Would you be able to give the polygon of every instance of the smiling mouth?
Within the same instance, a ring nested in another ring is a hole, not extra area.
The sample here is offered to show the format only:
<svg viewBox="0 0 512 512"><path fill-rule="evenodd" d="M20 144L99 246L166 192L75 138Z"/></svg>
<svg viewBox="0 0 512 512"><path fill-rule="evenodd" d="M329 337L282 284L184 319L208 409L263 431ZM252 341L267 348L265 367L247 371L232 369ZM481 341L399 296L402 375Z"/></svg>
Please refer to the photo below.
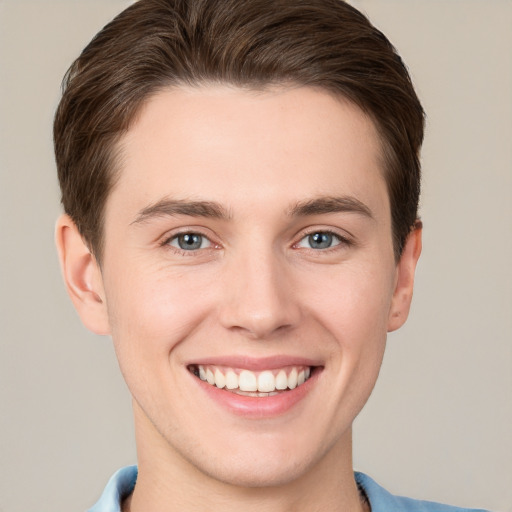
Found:
<svg viewBox="0 0 512 512"><path fill-rule="evenodd" d="M316 367L304 366L291 366L279 369L265 370L256 372L245 369L222 367L214 365L189 365L188 370L194 375L202 381L210 385L219 389L223 389L242 396L263 397L274 396L294 389L300 386L310 378Z"/></svg>

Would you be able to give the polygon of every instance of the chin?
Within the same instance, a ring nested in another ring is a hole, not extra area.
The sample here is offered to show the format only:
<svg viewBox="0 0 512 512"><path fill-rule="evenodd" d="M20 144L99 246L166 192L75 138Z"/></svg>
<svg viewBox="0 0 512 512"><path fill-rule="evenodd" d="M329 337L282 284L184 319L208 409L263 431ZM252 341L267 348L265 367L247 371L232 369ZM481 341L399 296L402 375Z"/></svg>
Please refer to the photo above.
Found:
<svg viewBox="0 0 512 512"><path fill-rule="evenodd" d="M287 486L304 478L325 458L330 447L325 442L314 442L315 436L305 436L297 437L289 432L281 432L288 435L276 435L269 432L265 434L246 436L243 440L239 438L235 441L231 438L231 444L227 445L221 441L208 446L203 446L200 452L192 450L187 453L182 453L189 463L206 476L224 484L247 489L252 488L277 487Z"/></svg>
<svg viewBox="0 0 512 512"><path fill-rule="evenodd" d="M252 488L275 487L285 486L299 479L306 473L310 465L305 461L301 461L296 458L292 459L288 457L284 459L280 457L272 457L259 460L252 459L247 461L245 457L229 461L224 461L220 464L210 464L206 467L201 468L204 473L213 478L225 484L238 487L247 488Z"/></svg>

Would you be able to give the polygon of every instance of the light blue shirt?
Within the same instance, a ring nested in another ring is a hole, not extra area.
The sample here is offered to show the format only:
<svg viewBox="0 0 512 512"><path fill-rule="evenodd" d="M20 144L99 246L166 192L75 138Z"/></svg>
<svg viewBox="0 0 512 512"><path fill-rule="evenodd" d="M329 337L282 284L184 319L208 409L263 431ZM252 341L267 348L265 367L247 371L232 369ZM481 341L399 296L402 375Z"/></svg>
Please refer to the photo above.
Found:
<svg viewBox="0 0 512 512"><path fill-rule="evenodd" d="M454 507L432 502L416 500L392 495L380 486L368 476L362 473L356 472L355 479L364 491L370 503L372 512L484 512L486 511ZM137 476L137 466L129 466L119 470L111 477L100 499L88 512L121 512L121 502L133 491Z"/></svg>

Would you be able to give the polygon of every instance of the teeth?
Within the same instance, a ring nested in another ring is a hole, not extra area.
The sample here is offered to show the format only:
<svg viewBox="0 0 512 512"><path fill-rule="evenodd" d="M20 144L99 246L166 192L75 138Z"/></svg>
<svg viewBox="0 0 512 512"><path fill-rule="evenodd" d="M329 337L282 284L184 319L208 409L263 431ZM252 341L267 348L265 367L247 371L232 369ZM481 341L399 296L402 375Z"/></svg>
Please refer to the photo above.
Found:
<svg viewBox="0 0 512 512"><path fill-rule="evenodd" d="M226 388L230 390L238 388L238 377L234 371L230 370L229 370L226 375Z"/></svg>
<svg viewBox="0 0 512 512"><path fill-rule="evenodd" d="M202 380L220 389L225 388L239 394L250 396L272 396L278 394L278 391L283 391L289 389L293 389L303 384L311 375L311 367L293 367L287 370L283 369L279 370L267 370L257 373L248 370L224 369L217 367L205 367L199 364L193 372Z"/></svg>
<svg viewBox="0 0 512 512"><path fill-rule="evenodd" d="M263 397L274 396L278 394L277 392L272 392L268 393L264 392L248 392L236 390L236 394L243 396L258 397Z"/></svg>
<svg viewBox="0 0 512 512"><path fill-rule="evenodd" d="M276 377L275 381L276 385L276 389L280 390L284 390L288 388L288 381L286 373L284 370L280 370Z"/></svg>
<svg viewBox="0 0 512 512"><path fill-rule="evenodd" d="M226 383L226 379L225 377L219 369L216 369L215 372L214 377L215 375L215 383L216 387L221 388L221 389L225 387Z"/></svg>
<svg viewBox="0 0 512 512"><path fill-rule="evenodd" d="M264 371L260 373L257 380L258 384L258 391L263 392L271 392L276 389L274 376L271 371Z"/></svg>
<svg viewBox="0 0 512 512"><path fill-rule="evenodd" d="M206 371L206 380L209 384L213 385L215 382L215 378L213 372L208 368Z"/></svg>
<svg viewBox="0 0 512 512"><path fill-rule="evenodd" d="M242 391L257 391L258 388L257 379L254 373L247 370L241 370L239 377L239 389Z"/></svg>
<svg viewBox="0 0 512 512"><path fill-rule="evenodd" d="M297 385L298 374L296 368L293 368L288 377L288 387L291 389L293 389L298 386Z"/></svg>

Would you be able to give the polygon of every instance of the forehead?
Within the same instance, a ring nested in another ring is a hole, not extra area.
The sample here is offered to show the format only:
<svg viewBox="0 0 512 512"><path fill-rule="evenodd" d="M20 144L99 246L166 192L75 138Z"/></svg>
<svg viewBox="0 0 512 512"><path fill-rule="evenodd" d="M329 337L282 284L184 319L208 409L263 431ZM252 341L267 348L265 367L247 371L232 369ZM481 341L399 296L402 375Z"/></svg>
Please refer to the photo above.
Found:
<svg viewBox="0 0 512 512"><path fill-rule="evenodd" d="M222 85L168 88L152 96L143 107L132 126L121 141L121 174L111 196L124 198L136 208L167 195L186 198L203 197L232 205L271 196L284 200L302 199L304 195L330 195L336 186L346 190L334 191L363 197L374 191L382 192L384 185L379 137L373 122L356 106L323 90L302 87L292 88L278 88L262 91L248 90Z"/></svg>

